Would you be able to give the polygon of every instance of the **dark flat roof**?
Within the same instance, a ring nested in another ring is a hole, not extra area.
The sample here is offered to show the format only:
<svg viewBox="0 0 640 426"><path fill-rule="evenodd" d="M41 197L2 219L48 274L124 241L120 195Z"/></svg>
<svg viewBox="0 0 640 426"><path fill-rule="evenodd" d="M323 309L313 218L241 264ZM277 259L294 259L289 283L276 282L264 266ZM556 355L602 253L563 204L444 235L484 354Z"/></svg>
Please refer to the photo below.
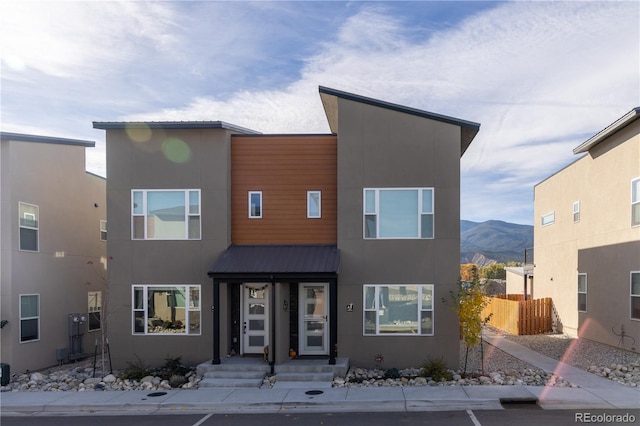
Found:
<svg viewBox="0 0 640 426"><path fill-rule="evenodd" d="M339 251L336 245L297 245L293 244L281 245L238 245L232 244L218 257L209 273L210 276L223 275L274 274L337 274L340 260Z"/></svg>
<svg viewBox="0 0 640 426"><path fill-rule="evenodd" d="M93 141L73 139L56 137L25 134L6 132L0 132L0 139L14 141L27 142L46 143L77 146L88 147L95 147L95 142Z"/></svg>
<svg viewBox="0 0 640 426"><path fill-rule="evenodd" d="M222 121L149 121L113 122L105 122L93 121L93 128L105 130L117 129L134 128L167 129L223 129L251 134L261 134L259 132Z"/></svg>

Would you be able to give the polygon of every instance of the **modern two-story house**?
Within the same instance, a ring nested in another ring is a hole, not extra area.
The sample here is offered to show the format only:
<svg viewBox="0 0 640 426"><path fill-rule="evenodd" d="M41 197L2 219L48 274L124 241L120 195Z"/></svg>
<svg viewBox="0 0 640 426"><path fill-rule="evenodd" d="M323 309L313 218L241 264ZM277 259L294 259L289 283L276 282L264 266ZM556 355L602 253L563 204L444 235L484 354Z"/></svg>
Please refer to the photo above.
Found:
<svg viewBox="0 0 640 426"><path fill-rule="evenodd" d="M85 150L96 145L91 141L1 132L0 159L1 202L0 206L1 286L0 317L2 321L0 359L2 363L8 364L12 373L36 370L88 356L94 352L94 344L100 333L106 259L106 182L104 178L85 171Z"/></svg>
<svg viewBox="0 0 640 426"><path fill-rule="evenodd" d="M262 134L223 122L95 122L93 127L106 130L107 151L109 236L108 255L114 259L110 269L110 306L114 310L110 327L111 348L115 367L138 357L155 364L168 357L180 356L186 362L220 361L229 356L266 356L273 365L293 358L320 357L333 364L338 356L348 358L352 364L365 367L378 363L376 356L383 356L385 368L418 366L430 357L443 358L451 367L457 367L459 348L458 322L455 313L440 301L456 288L459 272L460 158L479 130L479 124L327 88L319 89L331 134Z"/></svg>
<svg viewBox="0 0 640 426"><path fill-rule="evenodd" d="M639 350L640 330L640 108L635 108L573 150L574 154L582 154L579 159L535 186L535 223L534 227L535 273L534 298L551 297L557 311L558 329L566 334L583 337L615 346L622 345L628 349Z"/></svg>

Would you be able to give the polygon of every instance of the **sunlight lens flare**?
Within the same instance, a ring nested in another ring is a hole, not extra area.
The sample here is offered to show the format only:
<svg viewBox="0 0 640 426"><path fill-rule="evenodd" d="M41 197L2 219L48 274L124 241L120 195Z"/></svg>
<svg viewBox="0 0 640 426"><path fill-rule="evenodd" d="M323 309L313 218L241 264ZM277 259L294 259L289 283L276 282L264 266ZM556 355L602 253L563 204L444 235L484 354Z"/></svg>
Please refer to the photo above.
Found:
<svg viewBox="0 0 640 426"><path fill-rule="evenodd" d="M162 145L162 151L166 158L171 161L177 163L184 163L190 160L191 154L191 150L189 146L182 140L178 138L173 137L165 139Z"/></svg>
<svg viewBox="0 0 640 426"><path fill-rule="evenodd" d="M126 132L130 139L135 142L148 142L151 138L152 134L152 130L148 126L143 124L144 125L138 125L134 126L126 125Z"/></svg>

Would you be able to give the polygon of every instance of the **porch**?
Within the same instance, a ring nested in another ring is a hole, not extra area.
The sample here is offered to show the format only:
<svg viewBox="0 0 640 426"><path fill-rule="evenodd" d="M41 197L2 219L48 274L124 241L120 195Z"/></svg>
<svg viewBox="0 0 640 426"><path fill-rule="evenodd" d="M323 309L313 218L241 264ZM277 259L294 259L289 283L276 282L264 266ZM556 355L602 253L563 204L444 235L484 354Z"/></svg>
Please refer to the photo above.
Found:
<svg viewBox="0 0 640 426"><path fill-rule="evenodd" d="M197 365L197 375L202 378L199 384L200 388L260 388L265 378L270 375L271 369L270 363L259 357L245 357L235 356L221 359L220 364L213 364L210 360ZM273 381L273 388L329 388L335 377L345 377L349 368L349 358L336 358L336 364L328 364L327 359L317 359L293 358L274 366Z"/></svg>

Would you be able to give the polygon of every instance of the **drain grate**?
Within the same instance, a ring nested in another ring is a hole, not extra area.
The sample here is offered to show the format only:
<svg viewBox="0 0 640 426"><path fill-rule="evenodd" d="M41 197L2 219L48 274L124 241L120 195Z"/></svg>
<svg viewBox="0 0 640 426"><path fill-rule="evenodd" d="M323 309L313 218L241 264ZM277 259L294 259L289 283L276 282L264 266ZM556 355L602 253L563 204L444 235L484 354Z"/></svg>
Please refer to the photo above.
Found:
<svg viewBox="0 0 640 426"><path fill-rule="evenodd" d="M156 397L163 396L167 394L167 392L153 392L146 395L149 397Z"/></svg>
<svg viewBox="0 0 640 426"><path fill-rule="evenodd" d="M310 395L318 395L323 394L323 391L319 390L308 390L310 391L306 391L305 394Z"/></svg>
<svg viewBox="0 0 640 426"><path fill-rule="evenodd" d="M537 398L527 397L520 398L500 398L500 403L504 409L530 409L528 410L542 409L538 404Z"/></svg>

